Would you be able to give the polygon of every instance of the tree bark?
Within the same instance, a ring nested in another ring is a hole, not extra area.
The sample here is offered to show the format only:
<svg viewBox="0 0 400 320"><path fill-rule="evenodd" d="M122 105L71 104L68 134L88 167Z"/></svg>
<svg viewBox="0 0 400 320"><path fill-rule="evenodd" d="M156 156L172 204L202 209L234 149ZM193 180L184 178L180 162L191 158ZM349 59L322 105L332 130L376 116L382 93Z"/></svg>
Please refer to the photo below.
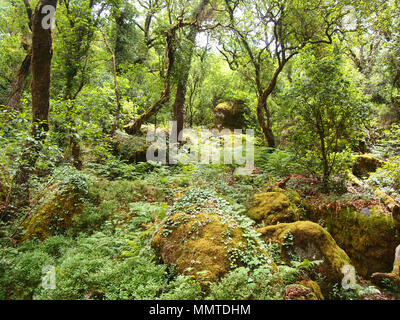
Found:
<svg viewBox="0 0 400 320"><path fill-rule="evenodd" d="M51 29L43 29L42 22L46 14L42 14L42 8L47 5L52 5L55 9L57 5L57 0L40 0L37 5L32 20L32 59L31 63L32 73L32 119L31 134L34 141L28 141L25 145L20 165L13 180L8 203L2 215L2 220L8 221L18 209L29 204L29 195L30 179L41 149L41 144L46 138L49 127L49 110L51 63L53 53L52 38L52 33Z"/></svg>
<svg viewBox="0 0 400 320"><path fill-rule="evenodd" d="M177 123L177 131L178 135L184 128L184 108L186 97L187 84L189 76L191 65L192 58L195 46L196 37L198 32L198 28L208 4L210 0L203 0L195 10L192 18L198 23L190 27L186 40L188 43L187 53L187 57L182 59L183 60L180 66L180 72L178 77L178 81L174 105L173 104L174 115L174 119Z"/></svg>
<svg viewBox="0 0 400 320"><path fill-rule="evenodd" d="M23 46L26 52L26 55L14 79L11 84L11 91L6 104L9 109L18 111L22 111L20 104L21 98L25 87L26 81L30 73L30 69L32 56L32 49L30 41L25 42L24 40ZM32 30L32 9L30 5L29 0L23 0L26 10L28 21L28 25L31 32Z"/></svg>
<svg viewBox="0 0 400 320"><path fill-rule="evenodd" d="M8 98L6 105L12 110L21 111L21 98L25 87L26 81L30 73L30 69L32 56L32 51L29 47L27 53L11 85L11 92Z"/></svg>

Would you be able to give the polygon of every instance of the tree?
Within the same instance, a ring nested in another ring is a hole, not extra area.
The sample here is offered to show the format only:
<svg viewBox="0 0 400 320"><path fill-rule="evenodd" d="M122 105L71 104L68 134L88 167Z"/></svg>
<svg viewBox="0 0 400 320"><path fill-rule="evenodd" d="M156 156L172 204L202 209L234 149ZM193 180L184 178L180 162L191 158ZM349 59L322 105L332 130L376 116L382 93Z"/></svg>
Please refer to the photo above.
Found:
<svg viewBox="0 0 400 320"><path fill-rule="evenodd" d="M168 26L163 28L164 29L162 33L165 44L164 65L164 69L162 73L162 76L164 80L164 87L159 99L144 113L138 117L131 123L125 126L125 131L129 134L136 134L140 129L143 123L147 122L153 115L157 114L164 105L170 101L171 82L175 63L177 64L176 57L176 48L177 32L182 29L188 27L197 29L201 21L195 18L200 18L200 14L195 14L194 18L186 19L184 18L188 15L186 3L179 4L183 7L176 9L180 12L174 23L172 20L172 8L169 7L169 2L167 2L168 22ZM204 1L200 7L202 13L204 9L202 5L207 5ZM181 105L180 101L177 105ZM197 7L195 11L197 13Z"/></svg>
<svg viewBox="0 0 400 320"><path fill-rule="evenodd" d="M345 141L349 142L360 129L369 116L369 107L363 103L361 91L355 88L354 84L347 80L351 75L344 72L343 57L338 48L326 48L318 52L311 49L303 55L297 67L298 72L295 76L291 89L288 94L291 100L292 112L296 121L296 128L292 135L293 146L303 157L310 161L308 165L312 171L315 167L317 173L322 172L322 178L325 188L328 189L329 180L332 174L337 172L340 155L344 151Z"/></svg>
<svg viewBox="0 0 400 320"><path fill-rule="evenodd" d="M16 75L11 84L11 91L8 97L6 105L11 109L21 111L20 108L21 97L25 87L26 81L30 73L31 62L32 56L32 52L31 35L24 35L23 47L26 52L25 57ZM29 0L23 0L26 11L28 22L29 30L32 31L32 9Z"/></svg>
<svg viewBox="0 0 400 320"><path fill-rule="evenodd" d="M52 32L51 28L44 28L42 23L47 16L47 11L42 9L46 6L52 6L55 10L57 6L57 0L40 0L35 9L32 19L32 59L31 63L32 67L32 122L31 133L32 139L26 142L21 163L13 179L11 188L9 201L3 213L2 219L7 220L11 217L12 213L29 203L29 198L30 178L41 149L41 144L46 138L49 127L49 110L50 88L51 64L53 53Z"/></svg>
<svg viewBox="0 0 400 320"><path fill-rule="evenodd" d="M183 40L181 40L182 44L180 48L177 59L179 62L174 66L179 66L179 71L175 72L177 79L177 86L174 104L173 103L174 119L177 123L177 129L178 135L184 128L184 108L186 97L187 86L192 60L193 53L194 53L196 38L200 24L205 17L206 10L210 0L202 0L198 6L194 10L192 19L197 22L197 24L189 26Z"/></svg>
<svg viewBox="0 0 400 320"><path fill-rule="evenodd" d="M93 18L95 13L99 16L104 9L105 5L100 6L99 12L93 12L97 0L66 0L61 2L57 24L59 42L60 46L56 53L59 57L61 61L61 69L63 80L63 96L67 109L67 118L66 120L69 124L69 146L71 153L73 165L78 169L82 168L81 150L77 136L79 136L75 129L75 123L72 115L74 106L74 101L88 80L87 74L87 70L89 63L91 45L95 35L95 30L98 20Z"/></svg>
<svg viewBox="0 0 400 320"><path fill-rule="evenodd" d="M228 41L225 35L221 38L222 52L231 66L240 65L247 69L251 65L253 75L251 79L258 96L257 111L257 117L261 128L270 147L276 147L276 142L272 127L271 111L268 105L268 99L276 87L278 79L286 64L308 44L328 44L332 43L333 36L340 31L340 26L343 18L348 12L344 9L345 4L340 2L327 0L303 1L293 1L275 0L263 1L259 0L250 2L238 0L225 0L225 4L229 23L228 28L232 31L226 35L236 40ZM255 17L248 19L254 11Z"/></svg>

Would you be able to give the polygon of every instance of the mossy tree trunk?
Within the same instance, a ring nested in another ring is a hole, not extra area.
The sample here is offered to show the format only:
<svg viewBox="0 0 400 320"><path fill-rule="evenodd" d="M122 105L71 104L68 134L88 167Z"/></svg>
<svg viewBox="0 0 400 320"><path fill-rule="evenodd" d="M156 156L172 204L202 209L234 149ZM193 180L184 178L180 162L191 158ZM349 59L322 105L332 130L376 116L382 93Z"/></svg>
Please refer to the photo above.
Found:
<svg viewBox="0 0 400 320"><path fill-rule="evenodd" d="M26 81L30 73L30 68L31 64L32 54L31 48L28 48L26 55L15 77L12 82L11 87L11 92L9 96L6 104L8 108L12 110L21 111L21 98L25 87Z"/></svg>
<svg viewBox="0 0 400 320"><path fill-rule="evenodd" d="M173 107L174 115L174 119L177 123L177 131L178 135L184 128L184 108L186 97L186 93L188 80L191 67L191 63L194 50L195 46L196 38L198 32L198 28L203 18L205 12L209 3L209 0L203 0L195 10L193 15L193 19L199 23L190 27L186 37L187 38L183 40L188 43L187 47L182 50L183 51L180 61L179 65L180 69L178 75L177 88L175 97L175 101Z"/></svg>
<svg viewBox="0 0 400 320"><path fill-rule="evenodd" d="M50 87L51 63L53 54L52 37L52 33L51 29L43 29L42 22L46 14L42 14L42 7L49 5L56 8L57 4L57 0L40 0L37 5L32 20L32 59L31 63L32 69L32 122L31 133L32 139L29 139L25 145L19 167L13 179L8 203L2 215L2 220L8 221L18 209L29 204L29 195L30 179L40 152L42 143L46 138L49 127L49 109Z"/></svg>
<svg viewBox="0 0 400 320"><path fill-rule="evenodd" d="M6 104L8 108L12 110L21 111L21 102L22 94L24 90L26 85L26 81L30 73L32 54L32 47L30 41L24 40L23 46L26 52L25 57L16 75L11 84L11 91L8 97ZM30 5L29 0L24 0L24 3L26 10L28 21L29 28L32 32L32 9Z"/></svg>

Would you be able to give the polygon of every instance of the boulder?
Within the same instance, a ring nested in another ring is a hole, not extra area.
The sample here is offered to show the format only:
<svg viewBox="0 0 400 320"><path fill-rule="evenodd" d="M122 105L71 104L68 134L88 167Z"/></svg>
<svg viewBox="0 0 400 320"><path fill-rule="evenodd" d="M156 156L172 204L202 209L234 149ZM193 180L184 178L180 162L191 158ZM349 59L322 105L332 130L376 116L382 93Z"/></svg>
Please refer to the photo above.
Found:
<svg viewBox="0 0 400 320"><path fill-rule="evenodd" d="M42 241L54 235L63 233L72 226L75 218L82 214L84 208L82 192L73 187L59 188L56 184L50 188L54 190L49 192L49 196L40 204L36 207L24 223L25 233L22 240L30 240L36 238Z"/></svg>
<svg viewBox="0 0 400 320"><path fill-rule="evenodd" d="M241 129L245 127L244 109L242 103L238 101L229 101L218 104L214 110L214 115L215 119L214 121L217 128L221 129L225 128L233 130L236 129Z"/></svg>
<svg viewBox="0 0 400 320"><path fill-rule="evenodd" d="M217 280L230 271L232 264L232 254L244 248L246 243L242 230L238 226L235 221L227 217L222 217L218 214L212 213L208 213L191 214L183 213L177 213L165 219L160 227L155 234L152 241L152 246L160 255L164 263L168 265L174 265L180 273L187 275L192 275L203 284Z"/></svg>
<svg viewBox="0 0 400 320"><path fill-rule="evenodd" d="M393 264L393 253L400 241L400 236L398 227L396 221L397 216L393 213L393 216L386 213L382 213L380 207L373 206L369 208L370 216L365 216L352 207L345 207L338 211L331 208L308 208L307 213L307 218L312 221L323 224L338 244L350 257L353 265L361 276L368 279L373 273L380 272L390 272Z"/></svg>
<svg viewBox="0 0 400 320"><path fill-rule="evenodd" d="M318 224L308 221L300 221L293 223L288 223L265 227L257 230L265 241L272 241L276 242L280 245L283 259L289 265L295 256L301 261L308 259L309 261L322 260L324 261L315 267L315 271L321 274L326 279L320 284L323 292L328 292L332 288L333 284L341 282L344 276L342 272L343 265L351 265L350 259L346 253L336 243L330 234Z"/></svg>
<svg viewBox="0 0 400 320"><path fill-rule="evenodd" d="M120 131L117 131L113 139L114 154L118 155L124 160L129 161L127 162L132 163L147 162L146 155L148 149L152 143L146 141L146 136L137 136L129 135Z"/></svg>
<svg viewBox="0 0 400 320"><path fill-rule="evenodd" d="M294 222L299 220L299 211L295 204L290 201L287 195L284 191L279 192L272 192L256 194L254 197L253 205L248 212L248 216L252 219L258 223L262 222L266 225L275 225L279 223L287 223ZM298 194L296 199L299 199Z"/></svg>
<svg viewBox="0 0 400 320"><path fill-rule="evenodd" d="M353 173L356 177L361 178L367 176L371 173L375 172L378 168L382 167L385 163L385 162L371 155L365 154L366 155L361 155L356 158L356 161L353 167Z"/></svg>

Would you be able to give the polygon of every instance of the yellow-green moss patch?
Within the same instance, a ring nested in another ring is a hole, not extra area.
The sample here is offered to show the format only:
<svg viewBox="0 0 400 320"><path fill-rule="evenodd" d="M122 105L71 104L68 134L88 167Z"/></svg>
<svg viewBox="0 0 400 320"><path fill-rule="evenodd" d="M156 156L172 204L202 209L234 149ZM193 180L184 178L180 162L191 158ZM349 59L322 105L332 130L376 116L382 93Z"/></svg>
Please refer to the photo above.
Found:
<svg viewBox="0 0 400 320"><path fill-rule="evenodd" d="M327 209L310 209L308 213L308 218L315 222L323 223L329 232L336 241L340 247L344 249L351 259L353 265L359 274L365 278L369 278L374 272L389 272L393 264L393 253L400 241L400 234L392 216L388 214L380 214L373 209L370 218L359 213L354 208L345 208L337 212Z"/></svg>
<svg viewBox="0 0 400 320"><path fill-rule="evenodd" d="M345 265L350 265L350 259L344 250L340 248L330 234L318 224L308 221L300 221L295 223L281 224L258 229L263 239L267 241L271 240L279 243L282 251L282 257L289 265L294 256L298 258L302 261L306 259L310 261L323 260L321 264L315 267L315 270L325 277L326 281L322 284L322 288L325 292L329 290L333 284L341 281L343 277L342 268Z"/></svg>
<svg viewBox="0 0 400 320"><path fill-rule="evenodd" d="M361 155L356 158L356 161L353 167L353 174L357 177L362 177L366 176L370 173L375 172L378 168L383 166L385 162L377 158L372 155L364 154L366 155Z"/></svg>
<svg viewBox="0 0 400 320"><path fill-rule="evenodd" d="M248 212L248 216L252 219L258 223L262 222L266 225L274 225L278 223L285 223L294 222L299 219L298 210L296 206L290 202L288 196L283 192L270 192L268 193L262 193L254 195L254 201L253 206Z"/></svg>
<svg viewBox="0 0 400 320"><path fill-rule="evenodd" d="M245 245L246 241L243 237L243 233L234 221L230 220L222 221L220 216L216 214L209 214L201 213L197 215L192 215L184 213L178 213L166 219L153 238L152 245L160 254L164 263L176 266L179 272L188 275L192 275L202 283L217 280L230 271L233 262L239 262L239 256L236 261L232 261L235 250L241 250Z"/></svg>
<svg viewBox="0 0 400 320"><path fill-rule="evenodd" d="M27 240L37 238L42 241L53 235L64 232L72 226L74 218L80 215L84 209L84 205L82 201L82 195L71 188L67 188L61 191L55 192L45 202L38 206L24 223L25 231L23 238L23 240Z"/></svg>
<svg viewBox="0 0 400 320"><path fill-rule="evenodd" d="M216 126L221 128L236 129L240 129L244 127L244 123L243 108L241 103L234 101L229 101L218 104L214 109L215 121Z"/></svg>

